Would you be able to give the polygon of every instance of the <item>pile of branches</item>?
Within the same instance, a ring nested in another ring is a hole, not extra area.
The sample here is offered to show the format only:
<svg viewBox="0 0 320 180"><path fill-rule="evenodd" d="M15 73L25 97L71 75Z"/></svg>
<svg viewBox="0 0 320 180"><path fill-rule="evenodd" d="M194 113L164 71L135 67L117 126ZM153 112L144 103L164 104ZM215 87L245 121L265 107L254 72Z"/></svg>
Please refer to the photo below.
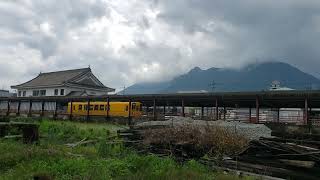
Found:
<svg viewBox="0 0 320 180"><path fill-rule="evenodd" d="M249 141L246 137L227 128L216 126L201 126L184 124L184 125L169 127L158 127L138 128L125 131L118 131L119 135L124 138L125 142L144 152L152 153L165 156L172 155L178 160L198 159L201 163L206 164L212 167L216 167L230 169L245 172L250 172L277 177L295 179L320 179L320 150L319 141L313 139L303 140L296 140L277 137L278 138L260 138L260 140L255 140Z"/></svg>
<svg viewBox="0 0 320 180"><path fill-rule="evenodd" d="M143 138L143 144L147 146L151 152L158 154L169 154L186 159L191 158L200 158L206 155L217 158L217 157L221 158L224 156L231 156L238 153L240 149L241 150L248 145L248 139L243 136L232 131L226 128L215 126L208 126L183 125L179 126L155 129L150 129L144 130L142 134Z"/></svg>

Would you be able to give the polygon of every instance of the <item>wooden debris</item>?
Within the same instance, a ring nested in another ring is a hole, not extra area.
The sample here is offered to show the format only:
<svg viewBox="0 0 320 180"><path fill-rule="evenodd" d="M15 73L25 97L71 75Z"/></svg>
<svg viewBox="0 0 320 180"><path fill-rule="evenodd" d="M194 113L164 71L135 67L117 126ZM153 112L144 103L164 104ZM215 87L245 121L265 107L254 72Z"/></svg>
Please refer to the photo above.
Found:
<svg viewBox="0 0 320 180"><path fill-rule="evenodd" d="M85 138L80 141L75 143L71 143L65 144L67 146L73 148L81 145L90 144L98 142L98 140L85 140L88 138Z"/></svg>
<svg viewBox="0 0 320 180"><path fill-rule="evenodd" d="M85 155L79 154L73 154L75 153L68 152L67 154L71 156L78 157L83 157Z"/></svg>
<svg viewBox="0 0 320 180"><path fill-rule="evenodd" d="M22 131L22 138L24 143L31 143L38 142L39 138L39 125L34 123L16 122L0 122L0 138L3 137L5 137L11 128L17 128Z"/></svg>
<svg viewBox="0 0 320 180"><path fill-rule="evenodd" d="M143 144L143 132L148 132L148 130L142 129L130 129L128 130L123 130L118 132L118 135L124 140L124 144L136 148L139 152L155 154L162 156L173 156L178 160L184 161L190 159L197 159L202 163L214 167L218 166L226 168L259 174L281 178L288 179L320 179L320 142L317 135L303 135L309 139L305 139L300 136L297 140L294 135L287 135L291 139L286 139L281 137L271 138L262 138L259 140L252 140L244 149L239 149L239 153L226 160L221 158L220 162L213 158L202 159L199 155L205 152L199 152L194 148L195 146L193 142L186 138L184 141L173 141L176 143L168 143L160 137L158 143Z"/></svg>
<svg viewBox="0 0 320 180"><path fill-rule="evenodd" d="M8 135L3 137L5 139L20 139L24 136L20 135Z"/></svg>
<svg viewBox="0 0 320 180"><path fill-rule="evenodd" d="M299 145L291 142L287 143L283 141L276 137L274 142L272 138L262 138L259 140L251 141L247 149L239 154L234 160L237 160L238 163L245 163L241 166L247 166L253 169L259 169L255 165L271 167L268 171L272 173L270 175L279 177L284 178L290 177L294 179L298 179L302 177L309 177L306 179L315 179L320 178L320 174L318 173L320 168L320 153L319 149L305 145Z"/></svg>
<svg viewBox="0 0 320 180"><path fill-rule="evenodd" d="M313 161L305 161L297 160L283 159L279 159L280 162L282 162L287 165L299 167L308 168L313 168L315 166L315 162Z"/></svg>

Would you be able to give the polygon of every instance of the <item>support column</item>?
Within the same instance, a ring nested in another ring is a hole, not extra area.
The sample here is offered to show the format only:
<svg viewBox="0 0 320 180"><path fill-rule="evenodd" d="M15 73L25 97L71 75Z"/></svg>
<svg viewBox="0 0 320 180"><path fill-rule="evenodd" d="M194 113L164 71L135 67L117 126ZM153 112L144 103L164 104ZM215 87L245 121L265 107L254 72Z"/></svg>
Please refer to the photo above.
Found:
<svg viewBox="0 0 320 180"><path fill-rule="evenodd" d="M223 116L224 122L226 119L226 115L227 111L225 106L224 105L223 112Z"/></svg>
<svg viewBox="0 0 320 180"><path fill-rule="evenodd" d="M32 100L30 100L29 103L29 109L28 116L31 117L32 117L32 103L33 105Z"/></svg>
<svg viewBox="0 0 320 180"><path fill-rule="evenodd" d="M182 108L182 114L181 114L184 118L185 116L185 110L184 99L182 99L182 106L181 104Z"/></svg>
<svg viewBox="0 0 320 180"><path fill-rule="evenodd" d="M154 99L153 102L153 120L155 121L157 119L156 114L156 99Z"/></svg>
<svg viewBox="0 0 320 180"><path fill-rule="evenodd" d="M53 117L54 121L55 120L57 119L57 115L58 103L59 102L55 101L55 107Z"/></svg>
<svg viewBox="0 0 320 180"><path fill-rule="evenodd" d="M260 111L259 101L258 97L256 97L256 122L254 123L259 123L259 109Z"/></svg>
<svg viewBox="0 0 320 180"><path fill-rule="evenodd" d="M73 116L73 100L71 100L70 103L70 109L69 120L72 120Z"/></svg>
<svg viewBox="0 0 320 180"><path fill-rule="evenodd" d="M107 110L106 118L109 119L110 117L110 113L109 115L110 111L110 99L108 96L107 101L107 107L105 108L107 108L106 112Z"/></svg>
<svg viewBox="0 0 320 180"><path fill-rule="evenodd" d="M20 116L20 112L21 104L21 100L20 102L19 100L18 105L16 116Z"/></svg>
<svg viewBox="0 0 320 180"><path fill-rule="evenodd" d="M313 108L309 107L309 112L308 119L308 123L309 133L312 133L312 127L313 125L312 118L310 118L312 113L312 109Z"/></svg>
<svg viewBox="0 0 320 180"><path fill-rule="evenodd" d="M280 123L280 108L277 108L277 123Z"/></svg>
<svg viewBox="0 0 320 180"><path fill-rule="evenodd" d="M204 107L202 105L201 110L201 120L205 119L204 118Z"/></svg>
<svg viewBox="0 0 320 180"><path fill-rule="evenodd" d="M148 119L149 116L149 105L147 105L146 108L146 113Z"/></svg>
<svg viewBox="0 0 320 180"><path fill-rule="evenodd" d="M44 114L44 106L45 102L43 100L41 103L41 110L40 117L43 118Z"/></svg>
<svg viewBox="0 0 320 180"><path fill-rule="evenodd" d="M309 120L308 115L308 100L309 99L305 98L305 102L304 113L304 124L306 125L308 122L308 118Z"/></svg>
<svg viewBox="0 0 320 180"><path fill-rule="evenodd" d="M132 121L131 111L132 109L132 102L130 98L129 102L128 115L128 124L130 127L131 129Z"/></svg>
<svg viewBox="0 0 320 180"><path fill-rule="evenodd" d="M219 118L218 109L219 111L218 104L218 100L216 97L215 102L215 120L218 120Z"/></svg>
<svg viewBox="0 0 320 180"><path fill-rule="evenodd" d="M249 123L252 123L252 108L250 106L249 111Z"/></svg>
<svg viewBox="0 0 320 180"><path fill-rule="evenodd" d="M88 99L87 104L87 110L86 121L89 121L90 119L90 99Z"/></svg>
<svg viewBox="0 0 320 180"><path fill-rule="evenodd" d="M6 116L9 116L10 114L10 101L8 99L7 104L7 109Z"/></svg>

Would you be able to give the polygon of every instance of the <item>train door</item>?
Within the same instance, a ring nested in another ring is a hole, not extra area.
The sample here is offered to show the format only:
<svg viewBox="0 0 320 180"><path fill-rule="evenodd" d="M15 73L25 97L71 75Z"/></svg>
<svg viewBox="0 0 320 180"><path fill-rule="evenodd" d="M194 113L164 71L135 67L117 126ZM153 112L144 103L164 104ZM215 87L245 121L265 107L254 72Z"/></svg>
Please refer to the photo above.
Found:
<svg viewBox="0 0 320 180"><path fill-rule="evenodd" d="M134 116L132 117L136 116L136 103L132 103L131 110L131 116Z"/></svg>
<svg viewBox="0 0 320 180"><path fill-rule="evenodd" d="M132 102L131 114L132 116L137 117L141 116L141 111L142 107L141 109L141 103L137 102L133 103Z"/></svg>

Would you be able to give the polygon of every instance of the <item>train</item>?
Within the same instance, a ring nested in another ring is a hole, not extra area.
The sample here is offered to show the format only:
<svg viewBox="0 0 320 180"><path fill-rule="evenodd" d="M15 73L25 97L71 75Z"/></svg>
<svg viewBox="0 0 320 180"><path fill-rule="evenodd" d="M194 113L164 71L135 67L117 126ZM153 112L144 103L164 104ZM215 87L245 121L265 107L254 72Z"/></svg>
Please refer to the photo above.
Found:
<svg viewBox="0 0 320 180"><path fill-rule="evenodd" d="M109 102L109 107L107 102L90 102L89 111L89 115L94 116L102 116L107 117L105 116L114 117L129 117L129 113L130 113L130 117L138 118L142 116L142 103L140 102L131 102L130 112L129 109L129 102ZM72 109L72 115L82 116L86 116L88 113L88 102L69 102L68 104L67 113L71 115L71 107Z"/></svg>

